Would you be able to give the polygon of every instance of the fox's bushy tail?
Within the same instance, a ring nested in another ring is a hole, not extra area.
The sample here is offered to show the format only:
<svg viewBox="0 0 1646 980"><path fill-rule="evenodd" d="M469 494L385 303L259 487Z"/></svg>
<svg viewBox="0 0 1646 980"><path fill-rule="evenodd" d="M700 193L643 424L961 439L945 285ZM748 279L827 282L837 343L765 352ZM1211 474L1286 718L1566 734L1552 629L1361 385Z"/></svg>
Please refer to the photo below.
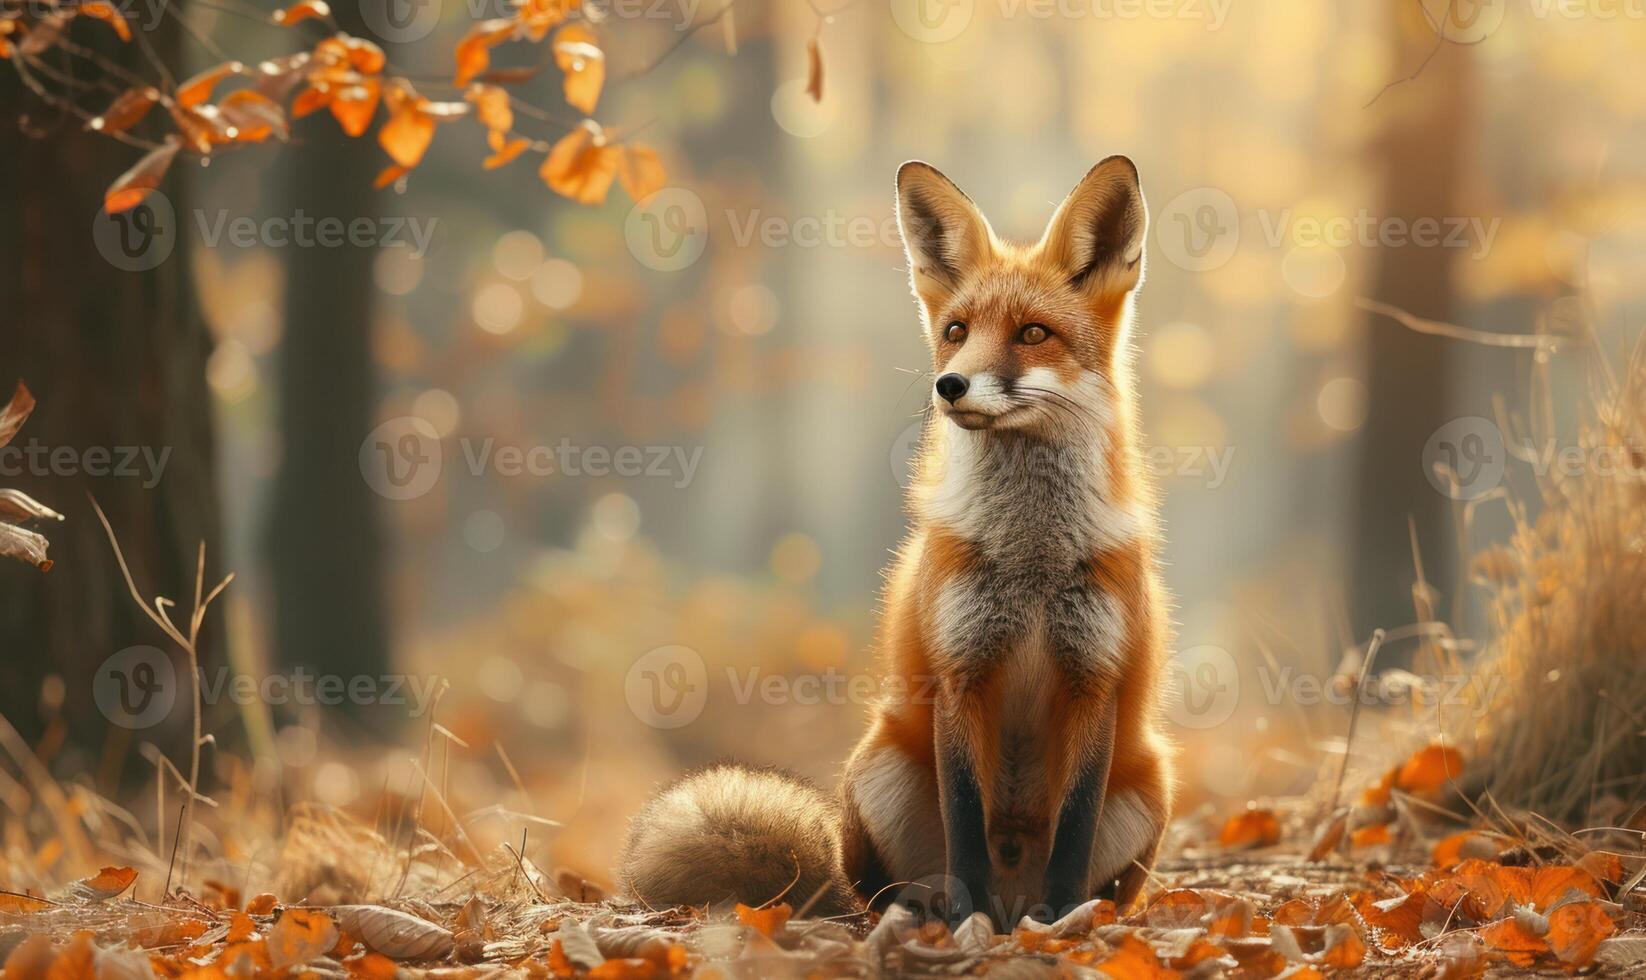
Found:
<svg viewBox="0 0 1646 980"><path fill-rule="evenodd" d="M720 907L736 902L756 907L779 897L813 918L849 914L863 908L842 868L840 804L807 780L779 770L720 763L689 774L662 789L634 818L618 866L618 878L631 897L655 908L679 906Z"/></svg>

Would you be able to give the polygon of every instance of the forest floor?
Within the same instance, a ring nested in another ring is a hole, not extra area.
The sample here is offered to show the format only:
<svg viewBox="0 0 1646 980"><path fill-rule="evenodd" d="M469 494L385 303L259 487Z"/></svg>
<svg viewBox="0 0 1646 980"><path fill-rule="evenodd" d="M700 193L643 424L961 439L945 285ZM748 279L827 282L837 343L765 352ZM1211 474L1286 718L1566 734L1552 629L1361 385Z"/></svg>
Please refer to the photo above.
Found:
<svg viewBox="0 0 1646 980"><path fill-rule="evenodd" d="M1290 800L1242 812L1209 835L1205 822L1181 821L1143 896L1128 910L1094 900L1049 926L1026 922L999 936L979 913L952 931L903 909L833 921L794 918L788 903L714 912L648 909L613 898L572 872L544 873L506 846L474 861L470 872L438 889L423 887L410 855L393 893L405 896L361 904L349 881L349 856L289 840L280 860L309 862L300 891L309 897L247 895L209 880L197 895L175 890L160 904L131 899L137 871L114 866L49 896L0 893L0 954L8 978L241 977L245 976L410 977L770 978L947 976L1164 978L1169 977L1309 978L1323 976L1470 977L1527 974L1637 976L1646 968L1646 865L1598 847L1578 853L1549 838L1511 842L1483 828L1423 838L1406 817L1375 823L1376 784L1352 807L1323 813L1317 801ZM1394 810L1408 815L1417 796L1399 788L1431 751L1391 773Z"/></svg>

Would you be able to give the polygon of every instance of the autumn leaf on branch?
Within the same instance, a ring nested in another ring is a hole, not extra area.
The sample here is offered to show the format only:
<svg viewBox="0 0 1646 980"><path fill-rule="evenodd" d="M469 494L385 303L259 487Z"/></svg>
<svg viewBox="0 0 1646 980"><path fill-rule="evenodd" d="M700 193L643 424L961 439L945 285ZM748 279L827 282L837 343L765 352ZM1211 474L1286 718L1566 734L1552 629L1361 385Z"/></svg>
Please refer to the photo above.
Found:
<svg viewBox="0 0 1646 980"><path fill-rule="evenodd" d="M566 24L557 32L553 45L556 63L564 75L564 92L567 102L587 115L592 115L599 101L605 78L605 56L592 29L580 23Z"/></svg>
<svg viewBox="0 0 1646 980"><path fill-rule="evenodd" d="M19 525L38 520L62 521L64 517L17 490L0 489L0 554L29 562L44 572L51 569L53 562L46 557L48 542L44 536ZM10 443L35 408L35 400L25 384L19 382L11 400L0 412L0 449Z"/></svg>

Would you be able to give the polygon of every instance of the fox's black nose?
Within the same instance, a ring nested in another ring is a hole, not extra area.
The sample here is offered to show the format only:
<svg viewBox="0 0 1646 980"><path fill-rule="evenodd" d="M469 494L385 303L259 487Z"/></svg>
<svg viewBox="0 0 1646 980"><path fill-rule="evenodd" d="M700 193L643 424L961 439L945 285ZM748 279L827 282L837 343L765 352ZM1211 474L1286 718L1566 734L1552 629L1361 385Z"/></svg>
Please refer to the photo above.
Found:
<svg viewBox="0 0 1646 980"><path fill-rule="evenodd" d="M940 376L935 383L935 387L937 394L952 404L957 401L966 394L969 384L966 378L960 374L951 372Z"/></svg>

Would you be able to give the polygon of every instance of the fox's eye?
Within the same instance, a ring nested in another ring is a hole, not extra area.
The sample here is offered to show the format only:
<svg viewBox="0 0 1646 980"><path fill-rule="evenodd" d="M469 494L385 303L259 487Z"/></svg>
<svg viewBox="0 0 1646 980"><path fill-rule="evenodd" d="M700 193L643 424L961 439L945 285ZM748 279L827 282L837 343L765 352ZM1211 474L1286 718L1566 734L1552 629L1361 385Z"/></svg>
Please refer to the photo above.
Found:
<svg viewBox="0 0 1646 980"><path fill-rule="evenodd" d="M950 342L955 343L960 343L964 341L967 335L967 330L966 325L958 321L949 323L945 331L945 339Z"/></svg>
<svg viewBox="0 0 1646 980"><path fill-rule="evenodd" d="M1028 345L1037 345L1048 338L1049 333L1043 325L1036 323L1032 323L1025 326L1021 332L1020 337L1021 342Z"/></svg>

